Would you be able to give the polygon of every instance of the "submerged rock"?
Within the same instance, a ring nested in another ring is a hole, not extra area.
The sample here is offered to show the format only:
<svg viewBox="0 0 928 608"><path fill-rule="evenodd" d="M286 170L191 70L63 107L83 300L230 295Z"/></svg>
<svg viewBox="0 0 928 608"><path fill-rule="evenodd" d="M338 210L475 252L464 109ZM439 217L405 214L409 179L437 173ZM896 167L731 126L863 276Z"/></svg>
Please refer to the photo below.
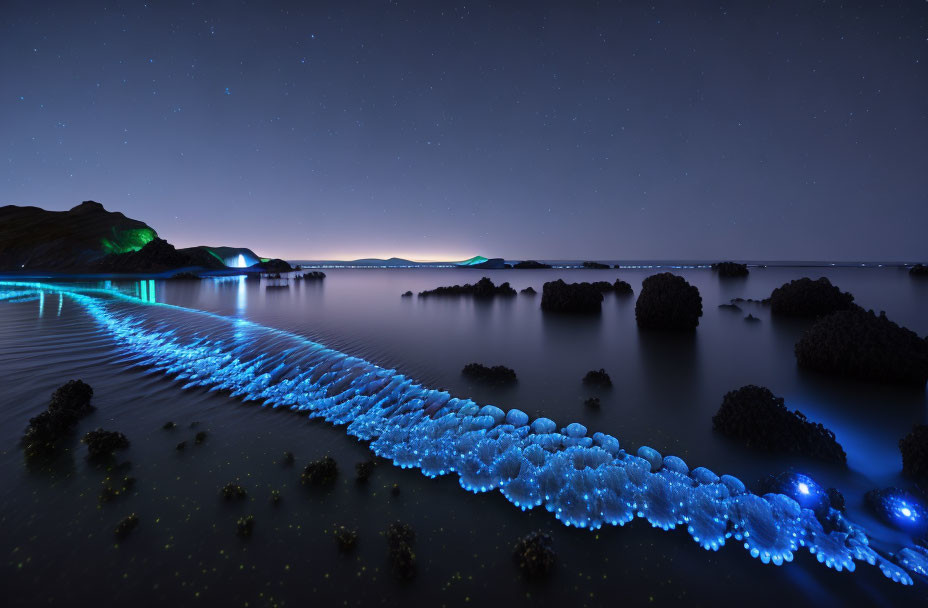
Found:
<svg viewBox="0 0 928 608"><path fill-rule="evenodd" d="M167 421L162 427L162 429L167 430L171 430L175 429L177 425L172 421Z"/></svg>
<svg viewBox="0 0 928 608"><path fill-rule="evenodd" d="M200 431L195 434L194 443L198 445L202 444L206 439L207 437L207 432L205 431Z"/></svg>
<svg viewBox="0 0 928 608"><path fill-rule="evenodd" d="M137 527L139 523L139 518L134 512L118 523L114 530L115 536L120 539L127 537L129 533Z"/></svg>
<svg viewBox="0 0 928 608"><path fill-rule="evenodd" d="M733 262L719 262L711 265L712 270L716 271L721 278L737 278L749 276L749 271L746 264L744 264Z"/></svg>
<svg viewBox="0 0 928 608"><path fill-rule="evenodd" d="M804 368L832 374L887 383L913 384L923 386L928 378L928 343L913 332L890 321L883 312L878 316L871 311L856 308L837 312L823 318L805 332L795 346L794 351L798 364Z"/></svg>
<svg viewBox="0 0 928 608"><path fill-rule="evenodd" d="M368 461L359 462L355 464L356 476L356 480L361 483L367 482L376 466L376 461L372 460L366 460Z"/></svg>
<svg viewBox="0 0 928 608"><path fill-rule="evenodd" d="M759 322L760 320L759 318L754 316L753 314L749 313L748 315L744 317L744 321L749 322Z"/></svg>
<svg viewBox="0 0 928 608"><path fill-rule="evenodd" d="M725 394L720 408L713 418L714 429L726 435L740 440L749 447L778 452L792 452L840 464L846 464L846 454L835 438L834 433L819 423L809 422L801 412L787 410L783 399L774 395L769 389L753 385L748 385Z"/></svg>
<svg viewBox="0 0 928 608"><path fill-rule="evenodd" d="M352 551L355 547L359 536L356 530L349 529L343 525L334 525L333 535L340 551L345 552Z"/></svg>
<svg viewBox="0 0 928 608"><path fill-rule="evenodd" d="M702 315L702 300L697 288L691 285L682 277L665 272L650 276L643 281L642 288L635 307L636 322L640 328L677 330L691 330L696 328Z"/></svg>
<svg viewBox="0 0 928 608"><path fill-rule="evenodd" d="M604 387L612 387L612 382L610 376L602 367L598 370L591 370L584 376L583 381L584 384L593 385Z"/></svg>
<svg viewBox="0 0 928 608"><path fill-rule="evenodd" d="M808 278L801 278L785 284L773 290L770 297L771 310L773 314L785 316L802 317L818 317L842 310L847 310L853 307L854 296L846 292L842 292L824 276L814 281Z"/></svg>
<svg viewBox="0 0 928 608"><path fill-rule="evenodd" d="M325 486L329 486L334 483L338 473L338 469L336 461L327 455L322 458L308 463L301 475L301 480L304 485Z"/></svg>
<svg viewBox="0 0 928 608"><path fill-rule="evenodd" d="M242 499L247 497L247 492L241 485L231 482L221 488L220 494L224 500L229 501L236 499Z"/></svg>
<svg viewBox="0 0 928 608"><path fill-rule="evenodd" d="M407 524L398 521L391 524L385 533L394 575L401 580L410 580L416 576L416 555L412 548L415 538L415 534L412 528Z"/></svg>
<svg viewBox="0 0 928 608"><path fill-rule="evenodd" d="M928 425L922 424L916 424L906 436L899 441L899 447L902 457L902 467L903 473L914 478L928 480Z"/></svg>
<svg viewBox="0 0 928 608"><path fill-rule="evenodd" d="M593 261L583 261L582 264L582 268L587 269L609 269L610 267L609 265Z"/></svg>
<svg viewBox="0 0 928 608"><path fill-rule="evenodd" d="M81 441L87 445L88 451L88 455L92 458L98 458L112 456L115 451L125 449L129 447L130 443L126 436L120 432L116 431L107 431L99 428L85 434Z"/></svg>
<svg viewBox="0 0 928 608"><path fill-rule="evenodd" d="M548 264L538 262L534 260L528 260L519 262L513 265L513 269L549 269L553 267Z"/></svg>
<svg viewBox="0 0 928 608"><path fill-rule="evenodd" d="M516 543L513 550L513 557L523 576L529 579L542 579L548 577L552 572L556 563L556 554L553 548L553 540L550 535L541 531L534 531L519 539Z"/></svg>
<svg viewBox="0 0 928 608"><path fill-rule="evenodd" d="M525 295L529 295L533 296L537 294L537 292L533 287L529 286L520 291L521 294Z"/></svg>
<svg viewBox="0 0 928 608"><path fill-rule="evenodd" d="M601 399L597 396L593 396L584 400L584 406L594 409L599 409L601 405Z"/></svg>
<svg viewBox="0 0 928 608"><path fill-rule="evenodd" d="M577 313L600 313L603 299L602 291L589 283L576 283L568 284L559 278L558 280L544 283L541 304L542 310L550 312Z"/></svg>
<svg viewBox="0 0 928 608"><path fill-rule="evenodd" d="M497 386L513 384L517 381L516 373L510 368L500 365L490 367L477 363L469 363L462 369L462 374L471 380Z"/></svg>
<svg viewBox="0 0 928 608"><path fill-rule="evenodd" d="M245 538L250 537L253 531L255 520L254 515L248 515L239 518L237 521L237 534L241 537Z"/></svg>
<svg viewBox="0 0 928 608"><path fill-rule="evenodd" d="M516 292L507 281L497 287L488 277L484 277L474 284L470 284L447 286L419 292L419 297L440 296L471 296L481 298L488 298L496 296L515 296Z"/></svg>

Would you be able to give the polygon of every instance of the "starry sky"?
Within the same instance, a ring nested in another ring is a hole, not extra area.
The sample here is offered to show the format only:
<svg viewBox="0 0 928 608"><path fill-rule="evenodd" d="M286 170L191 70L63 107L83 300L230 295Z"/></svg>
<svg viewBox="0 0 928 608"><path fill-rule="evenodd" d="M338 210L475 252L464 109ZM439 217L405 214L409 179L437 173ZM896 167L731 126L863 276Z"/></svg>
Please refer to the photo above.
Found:
<svg viewBox="0 0 928 608"><path fill-rule="evenodd" d="M5 0L0 25L0 195L0 203L67 209L88 198L148 223L175 245L247 245L262 255L302 260L400 256L418 259L463 259L477 254L515 259L602 259L911 260L928 258L928 1L778 2L386 2L128 2Z"/></svg>

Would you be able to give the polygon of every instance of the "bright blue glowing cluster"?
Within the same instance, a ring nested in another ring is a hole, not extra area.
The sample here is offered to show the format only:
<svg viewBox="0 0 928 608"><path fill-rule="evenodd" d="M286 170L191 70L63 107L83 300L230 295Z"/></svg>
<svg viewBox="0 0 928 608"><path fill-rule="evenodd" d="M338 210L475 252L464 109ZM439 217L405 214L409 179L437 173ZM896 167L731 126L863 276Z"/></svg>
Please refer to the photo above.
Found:
<svg viewBox="0 0 928 608"><path fill-rule="evenodd" d="M792 560L796 551L805 546L826 567L853 571L858 560L879 566L887 577L906 585L913 582L906 570L922 573L926 556L914 549L891 560L871 548L866 533L832 509L826 530L811 508L804 508L802 498L822 491L808 476L792 477L789 491L758 496L747 491L741 480L700 467L691 470L683 460L643 446L634 455L621 448L618 438L573 423L561 428L550 418L531 419L524 411L487 406L423 387L406 376L321 346L302 337L249 322L162 304L144 303L123 294L98 295L106 291L52 286L1 283L0 299L22 298L43 290L62 292L76 301L113 337L127 362L145 367L151 373L164 373L186 388L203 387L273 407L285 407L345 427L350 435L370 442L370 450L403 468L416 468L430 478L455 473L463 489L477 493L497 490L521 510L543 507L565 525L591 529L625 524L637 516L666 531L681 525L700 546L715 551L733 537L757 560L778 565Z"/></svg>
<svg viewBox="0 0 928 608"><path fill-rule="evenodd" d="M903 530L920 531L928 530L928 511L920 501L910 494L897 488L887 488L880 490L876 490L869 492L866 498L868 503L878 516L886 522Z"/></svg>

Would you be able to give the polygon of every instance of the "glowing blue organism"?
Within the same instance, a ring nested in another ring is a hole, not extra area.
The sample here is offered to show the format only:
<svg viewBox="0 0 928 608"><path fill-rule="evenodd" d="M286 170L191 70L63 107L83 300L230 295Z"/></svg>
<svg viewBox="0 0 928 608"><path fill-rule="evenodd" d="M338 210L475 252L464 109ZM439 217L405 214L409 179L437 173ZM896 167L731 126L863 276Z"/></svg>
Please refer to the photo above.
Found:
<svg viewBox="0 0 928 608"><path fill-rule="evenodd" d="M119 358L128 365L144 367L145 373L166 375L185 388L201 387L276 408L285 408L344 427L349 435L370 442L370 450L400 467L418 469L429 478L454 474L462 487L471 492L498 491L521 510L543 507L566 525L592 529L607 525L623 525L637 516L664 530L683 526L700 546L715 551L733 537L761 562L779 565L793 560L795 551L805 548L827 567L852 571L858 562L876 565L891 580L911 585L910 572L925 575L928 555L918 548L904 548L891 558L872 549L866 534L821 501L825 492L810 477L794 474L778 477L779 489L763 496L748 492L741 480L700 467L690 470L683 460L643 446L634 454L625 452L616 438L573 422L562 428L549 418L530 419L525 412L482 405L427 388L398 373L327 348L298 336L245 321L153 302L110 291L29 283L0 283L0 301L36 301L46 290L75 300L114 340ZM907 496L884 494L879 501L888 517L914 525L928 519L921 504Z"/></svg>

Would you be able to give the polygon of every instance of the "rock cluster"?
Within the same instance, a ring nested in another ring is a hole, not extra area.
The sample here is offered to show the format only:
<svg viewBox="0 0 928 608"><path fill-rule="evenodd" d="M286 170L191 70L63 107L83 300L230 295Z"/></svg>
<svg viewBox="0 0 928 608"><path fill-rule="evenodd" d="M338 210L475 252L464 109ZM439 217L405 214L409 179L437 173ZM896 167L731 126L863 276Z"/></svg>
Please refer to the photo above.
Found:
<svg viewBox="0 0 928 608"><path fill-rule="evenodd" d="M513 265L513 269L549 269L553 267L548 264L538 262L534 260L529 260L525 261L521 261Z"/></svg>
<svg viewBox="0 0 928 608"><path fill-rule="evenodd" d="M125 435L117 431L109 431L98 428L85 434L81 441L87 445L89 458L101 458L112 456L115 451L128 448L130 444Z"/></svg>
<svg viewBox="0 0 928 608"><path fill-rule="evenodd" d="M507 385L515 383L517 379L516 373L513 369L500 365L490 367L479 363L469 363L463 367L462 373L464 376L474 381L492 385Z"/></svg>
<svg viewBox="0 0 928 608"><path fill-rule="evenodd" d="M412 548L415 538L415 534L412 528L407 524L398 521L391 524L385 533L394 575L401 580L410 580L416 576L416 555Z"/></svg>
<svg viewBox="0 0 928 608"><path fill-rule="evenodd" d="M340 551L345 552L349 552L355 548L359 536L357 531L346 527L343 525L335 525L334 528L333 535Z"/></svg>
<svg viewBox="0 0 928 608"><path fill-rule="evenodd" d="M537 294L537 292L533 287L529 286L520 291L521 294L526 295L533 296Z"/></svg>
<svg viewBox="0 0 928 608"><path fill-rule="evenodd" d="M591 370L584 376L583 381L584 384L593 385L604 387L612 387L612 382L610 376L602 367L598 370Z"/></svg>
<svg viewBox="0 0 928 608"><path fill-rule="evenodd" d="M46 410L31 419L23 437L24 450L28 458L52 451L59 440L68 434L79 420L94 410L90 403L93 391L89 385L80 380L70 380L55 391Z"/></svg>
<svg viewBox="0 0 928 608"><path fill-rule="evenodd" d="M785 284L773 290L769 300L772 314L785 316L815 318L842 310L847 310L853 307L854 295L842 291L825 277L814 280L807 278L801 278Z"/></svg>
<svg viewBox="0 0 928 608"><path fill-rule="evenodd" d="M248 515L239 518L237 521L237 534L241 537L245 538L250 537L253 531L255 520L254 515Z"/></svg>
<svg viewBox="0 0 928 608"><path fill-rule="evenodd" d="M516 292L507 281L497 287L488 277L484 277L474 284L469 284L448 286L444 286L429 290L419 292L419 297L438 296L471 296L481 298L488 298L496 296L516 296Z"/></svg>
<svg viewBox="0 0 928 608"><path fill-rule="evenodd" d="M713 428L726 435L740 440L749 447L779 452L792 452L835 463L846 464L846 454L835 438L834 433L819 423L810 422L800 411L791 411L785 407L783 399L774 395L769 389L753 385L748 385L725 394L721 407L713 418Z"/></svg>
<svg viewBox="0 0 928 608"><path fill-rule="evenodd" d="M616 295L623 296L629 296L634 294L633 290L630 284L620 279L616 279L616 280L613 284L613 290Z"/></svg>
<svg viewBox="0 0 928 608"><path fill-rule="evenodd" d="M321 280L325 278L326 274L321 271L311 271L305 273L294 276L294 280Z"/></svg>
<svg viewBox="0 0 928 608"><path fill-rule="evenodd" d="M304 485L323 486L328 486L333 484L337 476L338 470L336 461L327 455L322 458L308 463L301 475L301 480Z"/></svg>
<svg viewBox="0 0 928 608"><path fill-rule="evenodd" d="M641 291L636 302L635 311L636 320L639 327L652 329L691 330L698 326L699 318L702 314L702 300L697 288L691 285L682 277L665 272L650 276L643 281Z"/></svg>
<svg viewBox="0 0 928 608"><path fill-rule="evenodd" d="M558 280L544 283L541 304L542 310L550 312L575 313L600 313L603 296L601 289L589 283L576 283L568 284L559 278Z"/></svg>
<svg viewBox="0 0 928 608"><path fill-rule="evenodd" d="M716 271L721 278L737 278L749 276L749 271L746 264L744 264L733 262L719 262L711 265L712 270Z"/></svg>
<svg viewBox="0 0 928 608"><path fill-rule="evenodd" d="M593 261L583 261L582 264L582 268L587 269L609 269L610 267L609 265Z"/></svg>
<svg viewBox="0 0 928 608"><path fill-rule="evenodd" d="M528 534L517 541L514 548L514 559L524 577L531 579L542 579L550 575L556 563L556 555L553 548L553 538L548 534L540 531L536 531Z"/></svg>
<svg viewBox="0 0 928 608"><path fill-rule="evenodd" d="M376 467L376 460L368 460L366 461L358 462L355 466L357 482L362 483L367 482Z"/></svg>
<svg viewBox="0 0 928 608"><path fill-rule="evenodd" d="M902 456L903 468L903 473L917 479L928 480L928 425L918 424L903 438L899 442L899 448Z"/></svg>
<svg viewBox="0 0 928 608"><path fill-rule="evenodd" d="M801 367L832 374L886 383L924 385L928 379L928 343L913 332L889 320L883 312L879 315L856 308L836 312L821 319L802 335L794 349L797 362Z"/></svg>
<svg viewBox="0 0 928 608"><path fill-rule="evenodd" d="M242 486L233 482L230 482L221 488L220 494L224 500L229 501L236 499L242 499L247 497L247 492Z"/></svg>

